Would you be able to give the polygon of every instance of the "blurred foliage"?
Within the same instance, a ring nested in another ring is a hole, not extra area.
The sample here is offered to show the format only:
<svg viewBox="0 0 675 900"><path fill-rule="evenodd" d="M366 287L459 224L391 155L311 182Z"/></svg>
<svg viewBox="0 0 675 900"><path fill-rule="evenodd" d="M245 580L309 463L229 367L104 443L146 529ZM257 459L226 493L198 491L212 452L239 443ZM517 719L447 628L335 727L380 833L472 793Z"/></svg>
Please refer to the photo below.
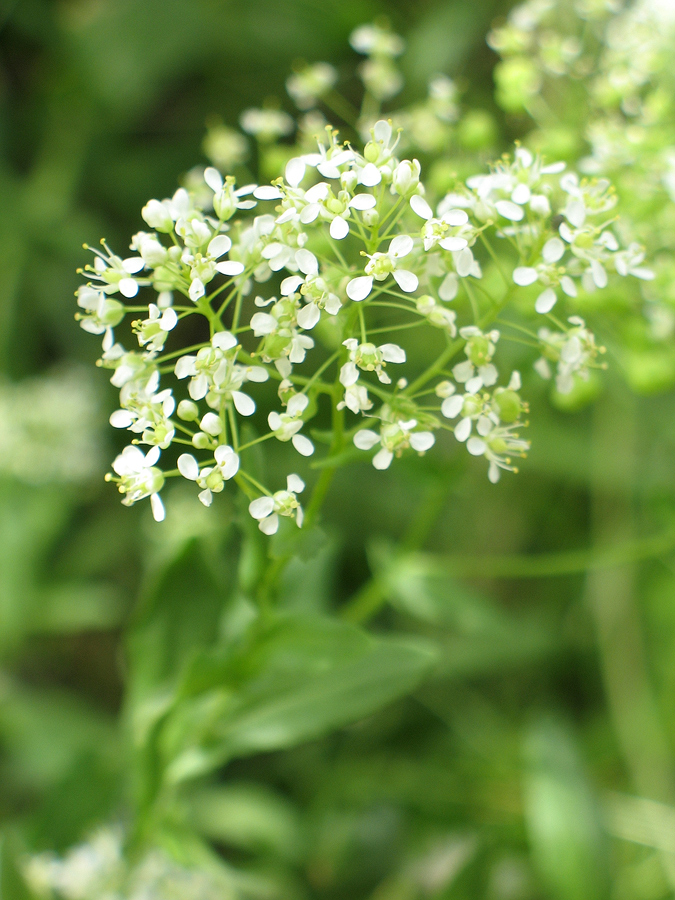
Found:
<svg viewBox="0 0 675 900"><path fill-rule="evenodd" d="M38 417L35 455L0 444L0 679L0 899L33 900L41 884L60 885L58 897L440 900L657 900L675 895L675 496L673 396L653 389L672 385L672 361L646 341L625 365L630 383L651 393L636 399L610 370L601 407L549 408L540 386L531 456L520 475L494 486L455 457L425 459L381 475L379 492L368 491L373 469L364 462L341 471L330 491L330 513L280 578L275 607L259 618L248 596L267 552L257 531L241 534L173 489L165 524L150 523L146 509L125 510L102 480L101 449L112 440L104 426L115 400L91 366L95 348L72 321L82 243L103 234L119 247L139 225L138 211L148 198L171 195L177 175L201 160L206 124L236 125L241 110L266 100L291 110L283 85L293 61L329 59L344 77L347 100L359 96L347 36L355 26L385 13L406 40L404 103L412 102L437 71L451 75L464 90L458 139L464 149L494 155L533 127L525 109L535 77L519 58L497 69L497 108L491 71L498 59L483 41L491 22L511 4L452 0L250 0L4 0L0 5L0 344L2 429L38 402L27 387L36 376L53 385L48 405L55 421L66 421L70 378L84 387L80 412L67 445ZM574 155L578 139L561 126L546 133L557 154ZM440 166L430 174L441 191L449 172Z"/></svg>

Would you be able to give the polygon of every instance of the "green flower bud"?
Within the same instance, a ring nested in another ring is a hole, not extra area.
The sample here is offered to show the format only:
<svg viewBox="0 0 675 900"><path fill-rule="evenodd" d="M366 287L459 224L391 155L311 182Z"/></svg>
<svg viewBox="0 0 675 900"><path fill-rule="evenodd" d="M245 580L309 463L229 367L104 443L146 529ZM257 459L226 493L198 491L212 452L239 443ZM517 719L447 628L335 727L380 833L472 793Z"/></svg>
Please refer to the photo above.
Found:
<svg viewBox="0 0 675 900"><path fill-rule="evenodd" d="M466 349L467 356L474 366L479 367L485 364L491 360L490 342L486 336L477 336L470 339L467 344Z"/></svg>
<svg viewBox="0 0 675 900"><path fill-rule="evenodd" d="M507 389L496 392L494 396L494 404L498 413L500 420L506 424L510 424L516 421L519 417L522 410L522 403L518 393L512 390Z"/></svg>
<svg viewBox="0 0 675 900"><path fill-rule="evenodd" d="M181 400L178 405L177 412L178 417L185 421L195 421L199 415L199 410L197 404L190 400Z"/></svg>

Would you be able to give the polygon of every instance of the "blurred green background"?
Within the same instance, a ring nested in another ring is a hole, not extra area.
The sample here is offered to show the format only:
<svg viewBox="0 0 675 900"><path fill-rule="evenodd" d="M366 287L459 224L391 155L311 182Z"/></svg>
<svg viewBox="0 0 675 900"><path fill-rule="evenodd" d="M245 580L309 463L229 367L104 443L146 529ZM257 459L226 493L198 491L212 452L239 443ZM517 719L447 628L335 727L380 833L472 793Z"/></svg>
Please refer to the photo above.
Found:
<svg viewBox="0 0 675 900"><path fill-rule="evenodd" d="M434 639L442 648L442 666L414 695L330 737L230 764L220 778L189 798L191 825L227 862L263 879L241 896L392 900L440 898L656 900L675 895L675 480L673 396L633 397L610 370L601 404L573 414L548 407L543 386L533 399L532 452L521 473L494 486L450 450L381 475L376 494L367 463L341 471L324 514L325 544L310 559L293 561L279 600L289 610L333 611L351 598L351 616L380 630L411 631ZM348 36L353 27L383 14L406 40L404 104L420 96L430 75L445 72L461 85L464 105L487 110L499 125L498 153L530 126L494 106L492 72L496 59L483 40L492 21L512 5L501 0L390 2L371 0L5 0L0 3L0 816L0 898L25 898L16 869L27 852L62 851L123 813L129 789L123 700L130 667L150 679L152 665L168 672L209 636L223 615L239 616L235 601L222 612L237 564L238 540L232 528L174 490L166 524L154 526L145 508L124 509L102 476L122 444L106 425L116 394L94 365L99 345L72 320L84 244L105 236L120 253L141 224L139 211L148 198L170 196L180 175L206 159L201 148L208 122L236 126L241 110L268 101L292 112L283 84L295 60L328 60L338 68L347 97L360 96Z"/></svg>

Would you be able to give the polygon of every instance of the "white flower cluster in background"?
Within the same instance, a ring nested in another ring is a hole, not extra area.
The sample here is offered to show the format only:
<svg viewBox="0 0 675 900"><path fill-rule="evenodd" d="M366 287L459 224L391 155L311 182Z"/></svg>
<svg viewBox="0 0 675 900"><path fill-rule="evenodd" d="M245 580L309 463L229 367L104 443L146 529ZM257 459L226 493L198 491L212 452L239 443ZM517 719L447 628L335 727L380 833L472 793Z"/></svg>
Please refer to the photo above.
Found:
<svg viewBox="0 0 675 900"><path fill-rule="evenodd" d="M399 155L407 140L388 118L378 118L368 129L363 147L341 140L337 130L327 126L311 148L301 143L273 183L238 185L233 176L209 166L191 191L181 187L170 199L151 199L141 211L146 228L132 237L129 256L118 256L103 243L77 293L81 327L102 337L102 360L120 394L120 408L109 418L114 427L128 430L133 441L114 459L111 476L128 506L149 497L155 519L165 517L160 493L168 478L185 478L205 507L233 483L246 494L249 512L265 534L274 534L284 518L302 526L304 477L291 470L284 485L263 483L253 462L262 443L276 440L298 455L290 469L311 465L317 442L322 445L320 468L343 464L346 446L369 454L375 470L387 470L398 457L426 454L441 435L464 445L470 455L485 458L492 483L527 452L529 444L520 435L528 405L521 399L521 376L498 361L499 349L510 337L508 314L520 316L533 348L530 366L547 379L555 372L558 391L571 392L577 378L586 378L599 351L592 334L574 313L579 296L604 289L617 277L652 278L639 245L622 246L614 227L616 196L607 178L585 178L522 147L438 198L425 187L420 160ZM404 47L399 37L376 26L362 26L351 36L352 47L368 57L361 71L374 109L398 90L394 60ZM296 72L288 88L304 111L334 92L335 71L322 64ZM241 127L264 143L289 133L291 127L280 110L248 110ZM435 114L455 97L439 84L433 98ZM555 304L573 314L566 326L550 315ZM131 346L119 337L119 327L131 316ZM308 423L318 415L323 425L313 433Z"/></svg>
<svg viewBox="0 0 675 900"><path fill-rule="evenodd" d="M55 896L64 900L220 900L234 895L230 881L224 869L210 873L202 869L191 869L179 865L160 849L150 850L133 866L128 866L123 853L123 835L120 829L102 827L86 841L74 847L62 858L49 852L28 857L24 866L25 877L36 897L51 898Z"/></svg>
<svg viewBox="0 0 675 900"><path fill-rule="evenodd" d="M93 477L100 468L102 456L101 444L96 424L100 414L99 402L93 385L85 372L73 369L67 369L13 383L0 380L0 474L13 477L31 484L39 484L51 482L83 482Z"/></svg>

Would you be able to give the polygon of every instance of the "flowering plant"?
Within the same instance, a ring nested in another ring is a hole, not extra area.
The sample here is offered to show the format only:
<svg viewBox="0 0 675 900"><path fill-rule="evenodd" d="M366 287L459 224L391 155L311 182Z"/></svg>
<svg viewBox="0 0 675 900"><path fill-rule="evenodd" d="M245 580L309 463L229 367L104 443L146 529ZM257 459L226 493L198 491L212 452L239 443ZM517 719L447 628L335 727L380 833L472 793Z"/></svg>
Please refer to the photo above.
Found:
<svg viewBox="0 0 675 900"><path fill-rule="evenodd" d="M101 365L113 371L111 382L120 389L120 408L110 420L152 449L145 455L132 444L114 461L112 477L129 505L149 495L156 520L165 517L160 492L167 478L181 477L197 484L199 500L208 507L231 480L249 499L249 512L267 535L277 531L281 515L301 525L303 479L293 471L284 490L257 477L248 461L264 441L290 442L299 457L288 465L306 474L306 457L326 473L352 458L348 447L371 453L374 468L387 469L396 456L430 451L440 434L464 443L470 455L486 458L489 481L496 482L528 449L521 373L499 359L498 347L514 339L531 347L528 366L566 395L603 363L604 350L579 314L580 297L613 290L617 279L652 280L639 243L621 244L617 191L601 173L582 178L563 161L550 161L522 146L440 194L426 186L420 160L406 156L416 139L392 118L378 118L376 106L399 86L393 60L403 47L399 37L370 25L354 32L352 45L368 57L361 72L368 92L357 128L365 143L346 140L328 123L315 139L320 120L306 120L281 174L270 183L238 186L234 176L211 165L193 174L190 185L164 200L151 199L141 212L147 228L131 238L132 256L121 258L104 244L85 271L90 280L78 290L81 327L104 337ZM303 110L332 88L334 71L323 62L293 76L288 87ZM268 142L289 132L288 120L260 111L243 114L242 127ZM452 112L436 79L427 102L427 114L441 125ZM127 349L114 335L129 314L139 348ZM329 416L331 429L311 429L311 421ZM412 331L425 352L408 350ZM310 500L310 518L318 507Z"/></svg>
<svg viewBox="0 0 675 900"><path fill-rule="evenodd" d="M404 41L382 24L359 26L350 37L365 91L360 110L338 92L339 72L326 62L298 64L286 83L297 117L273 105L242 112L239 131L211 123L203 146L209 163L189 171L175 194L147 201L127 250L100 243L76 293L80 327L103 340L100 362L120 396L109 423L128 439L108 474L127 507L147 499L154 518L150 558L126 644L124 711L113 760L95 758L106 779L109 765L124 790L99 805L99 825L66 853L24 853L18 866L31 898L214 898L238 900L367 896L380 899L455 897L596 899L610 897L603 853L608 834L619 842L615 897L660 900L673 885L669 767L630 609L631 562L673 549L673 530L637 541L621 531L638 492L630 472L631 417L614 409L620 379L645 396L675 385L675 124L669 30L646 1L624 8L614 0L527 0L491 29L498 103L515 144L498 146L493 113L464 107L461 85L436 74L423 100L397 109ZM602 741L594 716L588 746L599 748L603 813L587 777L574 727L538 714L524 725L522 708L538 705L544 654L568 701L569 658L589 653L582 615L592 616L598 635L598 660L617 721ZM7 454L20 477L51 469L73 481L90 471L72 459L93 456L90 442L72 440L58 459L50 443L64 442L58 404L17 393L0 405L12 428ZM536 554L538 534L522 541L522 511L559 546L559 520L576 507L524 489L514 502L517 469L542 472L545 452L567 477L567 456L581 457L591 550ZM494 598L481 591L489 579L565 576L530 608L509 609L517 589ZM576 443L559 441L548 404L570 412L595 401L604 382L592 455L579 437L588 422L576 420ZM395 509L410 520L399 543L372 535L371 520ZM326 508L324 532L316 526L337 471L350 465L349 497ZM476 534L493 522L501 556L475 556ZM586 614L573 607L573 578L585 571ZM441 539L459 534L471 552L447 554ZM624 766L645 798L622 796ZM17 452L30 433L40 433L33 456ZM440 521L450 488L460 513ZM666 607L671 617L673 584L660 575ZM553 435L536 460L541 421ZM334 523L349 505L349 521L336 540ZM91 426L93 407L81 399L79 419ZM471 490L455 490L457 473L467 472ZM406 853L392 853L393 835L403 835ZM502 669L522 667L504 689ZM361 852L369 863L351 882ZM312 797L323 791L328 799L318 812ZM620 745L610 772L607 746ZM513 684L522 692L504 712ZM377 633L363 627L378 613ZM398 495L406 473L416 481Z"/></svg>

